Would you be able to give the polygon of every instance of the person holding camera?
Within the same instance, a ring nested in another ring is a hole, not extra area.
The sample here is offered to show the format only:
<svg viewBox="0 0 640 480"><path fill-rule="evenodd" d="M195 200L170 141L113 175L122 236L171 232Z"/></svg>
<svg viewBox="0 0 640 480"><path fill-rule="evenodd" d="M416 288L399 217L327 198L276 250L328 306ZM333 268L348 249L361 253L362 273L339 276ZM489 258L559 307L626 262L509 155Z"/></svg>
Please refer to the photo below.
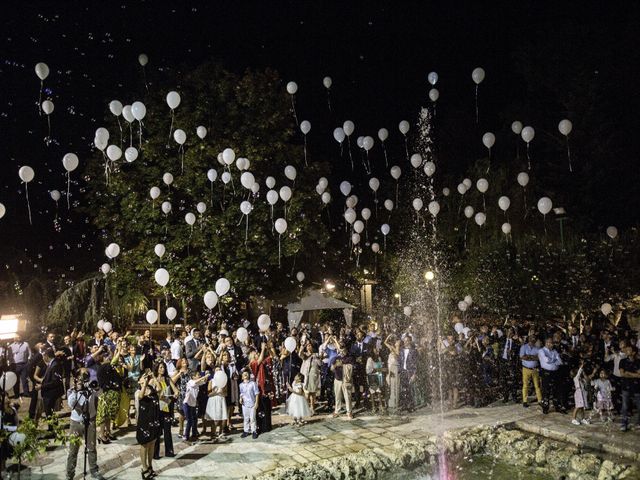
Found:
<svg viewBox="0 0 640 480"><path fill-rule="evenodd" d="M86 441L86 447L91 479L102 479L97 463L96 438L96 418L99 392L94 384L90 384L89 373L84 367L78 371L78 376L73 378L73 387L67 391L67 401L71 409L69 434L78 437L74 440L69 441L69 449L66 466L66 480L72 480L75 476L77 458L81 443L81 439Z"/></svg>

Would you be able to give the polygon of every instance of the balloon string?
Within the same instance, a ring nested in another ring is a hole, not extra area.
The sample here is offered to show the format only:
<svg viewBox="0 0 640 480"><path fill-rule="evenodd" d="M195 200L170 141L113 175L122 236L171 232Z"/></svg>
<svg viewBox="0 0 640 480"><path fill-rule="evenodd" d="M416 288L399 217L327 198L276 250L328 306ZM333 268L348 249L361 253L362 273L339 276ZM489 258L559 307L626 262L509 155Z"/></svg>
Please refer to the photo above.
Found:
<svg viewBox="0 0 640 480"><path fill-rule="evenodd" d="M142 122L143 121L139 120L139 149L141 152L142 148Z"/></svg>
<svg viewBox="0 0 640 480"><path fill-rule="evenodd" d="M178 151L181 157L181 174L185 173L184 172L184 155L185 157L184 149L183 145L180 145Z"/></svg>
<svg viewBox="0 0 640 480"><path fill-rule="evenodd" d="M385 160L385 168L388 168L388 160L386 147L384 143L385 142L382 142L382 146L384 154Z"/></svg>
<svg viewBox="0 0 640 480"><path fill-rule="evenodd" d="M274 207L275 206L271 205L271 213L272 229L272 235L274 231L274 218L273 220Z"/></svg>
<svg viewBox="0 0 640 480"><path fill-rule="evenodd" d="M29 197L28 188L28 184L26 181L25 183L26 197L28 209L28 213L30 225L32 225L32 217L31 213Z"/></svg>
<svg viewBox="0 0 640 480"><path fill-rule="evenodd" d="M43 84L43 80L41 80L40 85L39 97L38 104L38 111L40 117L42 114L42 100Z"/></svg>
<svg viewBox="0 0 640 480"><path fill-rule="evenodd" d="M486 212L486 201L484 193L482 194L483 202L483 211Z"/></svg>
<svg viewBox="0 0 640 480"><path fill-rule="evenodd" d="M291 95L291 99L292 109L296 126L300 125L299 124L299 123L296 111L295 102L295 95Z"/></svg>
<svg viewBox="0 0 640 480"><path fill-rule="evenodd" d="M123 144L123 133L122 126L118 115L117 120L120 132L120 146L122 150Z"/></svg>
<svg viewBox="0 0 640 480"><path fill-rule="evenodd" d="M377 191L374 191L374 198L375 208L375 212L376 220L378 217L378 204L377 195Z"/></svg>
<svg viewBox="0 0 640 480"><path fill-rule="evenodd" d="M408 140L406 135L404 135L405 145L406 159L409 160L408 145Z"/></svg>
<svg viewBox="0 0 640 480"><path fill-rule="evenodd" d="M491 148L489 148L488 151L489 151L488 156L488 166L486 172L488 174L490 170L491 162Z"/></svg>
<svg viewBox="0 0 640 480"><path fill-rule="evenodd" d="M279 267L281 267L281 236L279 233L278 244L278 253Z"/></svg>
<svg viewBox="0 0 640 480"><path fill-rule="evenodd" d="M570 149L569 140L568 136L567 134L566 139L567 152L569 164L569 171L572 172L572 166Z"/></svg>
<svg viewBox="0 0 640 480"><path fill-rule="evenodd" d="M48 135L45 141L46 145L49 146L51 142L51 130L50 115L47 115L48 131Z"/></svg>
<svg viewBox="0 0 640 480"><path fill-rule="evenodd" d="M145 83L145 88L147 92L149 91L146 76L146 71L145 66L142 66L143 77L144 85Z"/></svg>
<svg viewBox="0 0 640 480"><path fill-rule="evenodd" d="M130 147L132 147L133 141L132 124L133 123L129 123L130 137Z"/></svg>
<svg viewBox="0 0 640 480"><path fill-rule="evenodd" d="M210 182L211 186L210 187L210 204L212 208L213 206L213 182Z"/></svg>
<svg viewBox="0 0 640 480"><path fill-rule="evenodd" d="M168 141L166 145L166 148L170 148L170 142L172 135L174 119L174 111L175 110L171 109L171 118L169 134Z"/></svg>
<svg viewBox="0 0 640 480"><path fill-rule="evenodd" d="M528 170L531 170L530 154L529 145L531 144L527 143L527 154L528 166Z"/></svg>
<svg viewBox="0 0 640 480"><path fill-rule="evenodd" d="M526 187L523 187L524 206L524 212L525 210L524 218L526 218L528 214L527 204Z"/></svg>
<svg viewBox="0 0 640 480"><path fill-rule="evenodd" d="M248 239L248 220L249 216L247 215L246 214L246 219L245 236L245 247L246 247Z"/></svg>
<svg viewBox="0 0 640 480"><path fill-rule="evenodd" d="M478 98L478 84L476 84L475 89L475 102L476 120L476 124L480 123L479 122L479 117Z"/></svg>
<svg viewBox="0 0 640 480"><path fill-rule="evenodd" d="M398 208L398 191L399 183L397 179L396 182L396 192L395 199L396 197L396 202L394 206L394 208Z"/></svg>
<svg viewBox="0 0 640 480"><path fill-rule="evenodd" d="M350 138L351 137L347 136L348 146L349 157L351 162L352 171L354 170L354 166L351 149L350 146Z"/></svg>
<svg viewBox="0 0 640 480"><path fill-rule="evenodd" d="M71 172L67 171L67 201L68 211L70 208L70 198L69 200L70 194L70 173Z"/></svg>
<svg viewBox="0 0 640 480"><path fill-rule="evenodd" d="M307 157L307 137L305 133L304 138L304 153L305 165L308 166Z"/></svg>
<svg viewBox="0 0 640 480"><path fill-rule="evenodd" d="M331 101L330 91L331 90L327 89L327 99L329 111L332 112Z"/></svg>

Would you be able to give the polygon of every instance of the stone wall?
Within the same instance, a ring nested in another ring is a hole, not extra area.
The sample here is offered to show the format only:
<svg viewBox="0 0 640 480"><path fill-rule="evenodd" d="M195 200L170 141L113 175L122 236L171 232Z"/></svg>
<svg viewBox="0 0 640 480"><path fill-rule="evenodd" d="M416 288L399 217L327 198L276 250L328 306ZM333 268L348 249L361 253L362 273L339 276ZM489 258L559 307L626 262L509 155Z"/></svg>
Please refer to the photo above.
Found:
<svg viewBox="0 0 640 480"><path fill-rule="evenodd" d="M634 465L618 464L597 454L581 452L579 448L516 430L509 430L502 427L478 427L461 431L449 432L439 439L433 436L420 440L396 440L392 447L371 449L337 458L311 463L305 466L280 468L267 474L260 475L260 480L374 480L382 478L383 473L400 469L413 469L423 465L437 463L437 455L443 449L449 454L469 455L487 453L508 464L536 469L560 478L586 480L640 480L640 469Z"/></svg>

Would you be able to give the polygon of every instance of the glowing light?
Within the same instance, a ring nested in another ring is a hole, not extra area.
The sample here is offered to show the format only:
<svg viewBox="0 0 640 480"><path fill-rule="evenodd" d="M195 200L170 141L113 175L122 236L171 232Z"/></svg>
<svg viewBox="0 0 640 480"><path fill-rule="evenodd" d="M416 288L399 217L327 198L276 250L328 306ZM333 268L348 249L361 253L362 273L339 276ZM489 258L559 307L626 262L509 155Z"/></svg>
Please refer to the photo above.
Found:
<svg viewBox="0 0 640 480"><path fill-rule="evenodd" d="M425 279L428 281L434 280L435 276L434 272L430 271L427 271L425 274Z"/></svg>

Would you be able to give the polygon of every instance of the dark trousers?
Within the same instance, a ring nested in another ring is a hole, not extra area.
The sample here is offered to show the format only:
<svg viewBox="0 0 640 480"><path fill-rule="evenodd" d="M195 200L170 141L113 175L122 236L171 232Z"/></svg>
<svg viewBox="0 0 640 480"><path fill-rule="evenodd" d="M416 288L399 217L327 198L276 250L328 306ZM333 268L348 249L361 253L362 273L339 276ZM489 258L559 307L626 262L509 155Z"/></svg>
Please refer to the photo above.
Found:
<svg viewBox="0 0 640 480"><path fill-rule="evenodd" d="M629 413L632 402L635 408L633 423L640 426L640 392L631 392L628 390L622 390L622 399L621 418L622 426L627 427L629 422Z"/></svg>
<svg viewBox="0 0 640 480"><path fill-rule="evenodd" d="M39 391L34 388L29 394L30 399L29 408L29 412L28 414L30 419L35 419L37 408L38 401Z"/></svg>
<svg viewBox="0 0 640 480"><path fill-rule="evenodd" d="M23 394L29 394L29 388L27 370L27 364L23 362L24 363L15 363L15 372L19 380L16 383L14 387L14 394L16 397L20 395L20 386Z"/></svg>
<svg viewBox="0 0 640 480"><path fill-rule="evenodd" d="M159 417L160 425L162 431L162 435L158 439L155 444L154 451L154 457L159 457L160 449L160 440L163 439L164 445L164 452L165 456L169 455L173 455L173 442L171 428L173 415L169 412L161 412Z"/></svg>
<svg viewBox="0 0 640 480"><path fill-rule="evenodd" d="M334 378L333 374L327 364L323 364L321 374L321 397L327 400L327 408L332 411L335 404L334 391L333 387L334 383Z"/></svg>
<svg viewBox="0 0 640 480"><path fill-rule="evenodd" d="M56 405L59 397L46 395L42 397L43 403L43 408L45 417L50 417L54 413L56 409Z"/></svg>
<svg viewBox="0 0 640 480"><path fill-rule="evenodd" d="M400 381L400 398L399 405L400 409L408 410L412 410L414 407L414 403L411 385L410 380L412 374L406 370L401 370L399 375Z"/></svg>
<svg viewBox="0 0 640 480"><path fill-rule="evenodd" d="M186 419L186 425L184 435L185 438L190 438L198 435L197 426L198 417L197 419L197 407L195 406L192 407L186 404L183 404L183 409L184 415Z"/></svg>
<svg viewBox="0 0 640 480"><path fill-rule="evenodd" d="M272 427L272 406L271 399L265 395L261 395L259 399L259 404L257 414L257 425L259 433L263 433L271 431Z"/></svg>
<svg viewBox="0 0 640 480"><path fill-rule="evenodd" d="M542 369L540 369L540 374L543 399L542 404L543 412L547 413L549 408L550 402L553 401L556 411L565 409L561 404L562 392L562 375L560 371L553 371Z"/></svg>
<svg viewBox="0 0 640 480"><path fill-rule="evenodd" d="M521 389L518 382L518 377L516 373L518 370L517 365L513 362L509 360L500 359L498 365L499 365L500 391L504 400L507 401L511 398L516 402L520 400L519 393Z"/></svg>

